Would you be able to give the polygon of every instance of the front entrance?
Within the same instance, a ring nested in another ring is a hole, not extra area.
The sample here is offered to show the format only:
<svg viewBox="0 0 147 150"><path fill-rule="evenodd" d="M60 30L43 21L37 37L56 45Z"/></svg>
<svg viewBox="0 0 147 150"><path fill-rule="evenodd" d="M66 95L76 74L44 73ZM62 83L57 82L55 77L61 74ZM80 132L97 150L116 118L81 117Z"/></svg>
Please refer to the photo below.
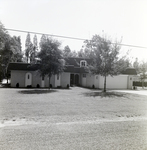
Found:
<svg viewBox="0 0 147 150"><path fill-rule="evenodd" d="M79 74L70 74L70 86L77 85L79 85Z"/></svg>
<svg viewBox="0 0 147 150"><path fill-rule="evenodd" d="M32 74L30 73L26 73L25 80L25 87L32 86Z"/></svg>

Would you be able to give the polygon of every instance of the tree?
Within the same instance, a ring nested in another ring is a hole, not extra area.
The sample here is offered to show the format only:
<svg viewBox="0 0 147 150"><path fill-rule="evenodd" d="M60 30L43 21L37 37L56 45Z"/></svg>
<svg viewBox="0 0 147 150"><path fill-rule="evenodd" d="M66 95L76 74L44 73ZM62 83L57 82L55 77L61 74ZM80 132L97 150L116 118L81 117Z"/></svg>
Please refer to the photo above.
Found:
<svg viewBox="0 0 147 150"><path fill-rule="evenodd" d="M137 74L140 73L140 65L138 59L139 58L136 58L133 64L133 66L136 70Z"/></svg>
<svg viewBox="0 0 147 150"><path fill-rule="evenodd" d="M43 34L41 37L39 45L41 49L42 45L43 44L47 42L47 36Z"/></svg>
<svg viewBox="0 0 147 150"><path fill-rule="evenodd" d="M7 31L2 23L0 21L0 50L4 50L3 49L5 45L5 43L9 38L10 37Z"/></svg>
<svg viewBox="0 0 147 150"><path fill-rule="evenodd" d="M89 71L95 74L99 74L103 76L104 78L104 92L106 92L106 78L108 75L112 75L111 76L119 74L124 68L119 66L121 63L123 67L123 64L120 60L118 56L119 54L120 46L118 46L117 42L114 44L111 43L111 41L101 37L98 35L94 35L91 41L86 40L84 43L86 44L85 50L91 51L89 52L91 59L92 57L93 62L92 64L88 66Z"/></svg>
<svg viewBox="0 0 147 150"><path fill-rule="evenodd" d="M2 78L7 78L8 80L8 66L10 62L16 62L21 61L22 56L21 51L21 41L20 37L16 37L16 36L11 37L6 30L1 22L0 23L0 80L4 79Z"/></svg>
<svg viewBox="0 0 147 150"><path fill-rule="evenodd" d="M89 40L85 41L86 43L87 44L81 47L83 48L79 51L78 52L78 57L87 58L91 58L92 57L91 44L90 42L92 41L87 41Z"/></svg>
<svg viewBox="0 0 147 150"><path fill-rule="evenodd" d="M21 62L22 60L23 54L22 56L21 44L21 40L20 36L16 37L18 36L14 36L12 37L10 43L11 41L11 50L13 53L11 58L11 62Z"/></svg>
<svg viewBox="0 0 147 150"><path fill-rule="evenodd" d="M26 38L25 45L25 55L27 59L27 63L30 63L31 55L33 51L33 45L31 41L30 34L28 33Z"/></svg>
<svg viewBox="0 0 147 150"><path fill-rule="evenodd" d="M71 57L71 50L68 45L64 47L63 52L63 56L64 58L69 57Z"/></svg>
<svg viewBox="0 0 147 150"><path fill-rule="evenodd" d="M139 58L136 58L133 64L133 66L136 70L138 75L139 74L140 74L140 78L142 83L142 88L144 88L144 84L145 80L147 77L147 62L141 61L143 62L139 62L138 59Z"/></svg>
<svg viewBox="0 0 147 150"><path fill-rule="evenodd" d="M144 60L140 65L139 68L140 72L139 70L140 74L140 76L142 83L142 88L144 88L144 84L145 80L147 77L147 61L145 64Z"/></svg>
<svg viewBox="0 0 147 150"><path fill-rule="evenodd" d="M62 55L62 53L60 49L59 50L60 43L57 41L50 38L46 37L44 42L43 38L40 43L40 46L41 50L38 54L38 58L40 59L40 64L38 65L38 69L41 75L42 76L43 76L47 75L49 78L49 89L50 87L50 80L52 75L58 74L63 71L64 66L63 65L61 61Z"/></svg>
<svg viewBox="0 0 147 150"><path fill-rule="evenodd" d="M71 57L77 57L78 55L76 51L74 50L75 51L71 51L71 50L68 45L64 47L63 52L63 56L64 58Z"/></svg>
<svg viewBox="0 0 147 150"><path fill-rule="evenodd" d="M8 67L9 63L11 60L12 55L13 53L10 49L10 44L7 40L7 42L5 42L5 44L4 48L1 53L1 60L2 74L2 78L7 78L7 84L8 82Z"/></svg>
<svg viewBox="0 0 147 150"><path fill-rule="evenodd" d="M38 36L34 35L33 42L33 46L32 51L30 55L30 62L35 62L36 60L38 49L38 44L37 37Z"/></svg>

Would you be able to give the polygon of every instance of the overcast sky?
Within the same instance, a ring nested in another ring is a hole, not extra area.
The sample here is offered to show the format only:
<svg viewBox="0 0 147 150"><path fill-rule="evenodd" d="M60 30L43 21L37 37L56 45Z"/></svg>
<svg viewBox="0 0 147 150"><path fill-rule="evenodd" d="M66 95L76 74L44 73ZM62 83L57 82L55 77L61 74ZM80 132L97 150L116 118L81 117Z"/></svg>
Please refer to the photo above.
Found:
<svg viewBox="0 0 147 150"><path fill-rule="evenodd" d="M103 35L103 33L110 37L114 40L117 38L119 40L123 37L122 43L127 44L147 47L147 0L0 0L0 21L4 24L5 28L45 33L59 35L89 39L95 34ZM140 59L147 58L147 49L134 48L130 47L122 47L122 52L128 49L131 50L130 54L133 58L137 57ZM84 41L64 39L65 38L56 38L61 41L63 47L67 45L73 50L80 50ZM26 34L17 32L8 32L12 35L20 35L22 40L22 45L24 51L25 44ZM33 38L34 34L31 34L31 38ZM39 35L38 40L39 42Z"/></svg>

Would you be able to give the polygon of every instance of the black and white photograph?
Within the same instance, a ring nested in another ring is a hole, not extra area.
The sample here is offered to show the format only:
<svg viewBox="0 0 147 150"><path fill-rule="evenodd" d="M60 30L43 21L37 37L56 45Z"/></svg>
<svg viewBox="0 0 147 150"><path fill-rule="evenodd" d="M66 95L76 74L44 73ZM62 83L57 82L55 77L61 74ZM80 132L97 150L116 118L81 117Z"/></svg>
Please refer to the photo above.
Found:
<svg viewBox="0 0 147 150"><path fill-rule="evenodd" d="M0 0L0 150L147 150L147 0Z"/></svg>

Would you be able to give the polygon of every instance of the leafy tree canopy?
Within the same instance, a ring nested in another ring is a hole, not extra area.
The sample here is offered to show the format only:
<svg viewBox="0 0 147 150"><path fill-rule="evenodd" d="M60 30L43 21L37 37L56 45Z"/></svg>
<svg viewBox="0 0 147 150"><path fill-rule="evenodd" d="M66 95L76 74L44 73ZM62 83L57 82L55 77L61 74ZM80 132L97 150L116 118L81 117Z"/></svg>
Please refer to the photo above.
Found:
<svg viewBox="0 0 147 150"><path fill-rule="evenodd" d="M50 85L50 79L52 75L58 74L63 71L64 66L63 65L62 60L61 62L62 58L62 53L60 49L59 50L60 45L61 44L57 41L50 38L46 37L44 41L43 38L40 43L40 47L41 49L39 53L38 54L38 58L40 59L40 63L39 64L38 69L41 75L43 76L47 75L49 78L49 87Z"/></svg>
<svg viewBox="0 0 147 150"><path fill-rule="evenodd" d="M88 40L85 41L85 48L84 50L93 61L93 63L92 64L88 66L89 71L95 74L99 74L103 76L104 76L105 80L104 85L104 93L106 90L106 78L108 75L112 75L111 76L119 74L124 68L125 70L126 64L123 62L127 62L124 58L120 58L118 57L119 53L120 47L117 42L114 44L112 44L110 40L103 38L98 35L94 35L90 41Z"/></svg>
<svg viewBox="0 0 147 150"><path fill-rule="evenodd" d="M1 77L0 75L0 81L2 78L6 78L8 74L8 71L7 73L8 66L10 62L16 62L21 61L22 57L21 46L21 41L20 37L13 36L13 37L10 36L4 27L4 26L0 21L0 73Z"/></svg>

